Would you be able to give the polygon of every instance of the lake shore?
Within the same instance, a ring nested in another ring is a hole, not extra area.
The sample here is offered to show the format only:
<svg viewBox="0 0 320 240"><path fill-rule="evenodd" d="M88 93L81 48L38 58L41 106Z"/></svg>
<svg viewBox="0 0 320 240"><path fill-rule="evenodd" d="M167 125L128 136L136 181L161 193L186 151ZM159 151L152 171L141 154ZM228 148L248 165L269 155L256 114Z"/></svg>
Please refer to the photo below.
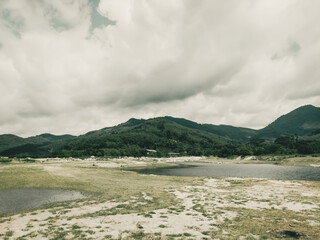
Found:
<svg viewBox="0 0 320 240"><path fill-rule="evenodd" d="M126 168L165 167L184 161L218 162L225 163L237 161L253 163L257 159L237 159L196 158L153 159L149 158L139 159L134 158L101 160L97 159L80 160L76 159L38 159L32 163L24 163L14 162L0 165L1 189L28 188L46 188L74 190L92 194L89 199L57 203L34 210L0 216L0 234L5 239L117 239L279 239L292 236L303 239L318 239L320 235L320 182L298 181L285 181L250 178L230 178L182 177L145 175L125 170ZM319 159L310 157L308 161L302 158L296 160L297 164L318 164ZM279 161L289 163L292 159Z"/></svg>

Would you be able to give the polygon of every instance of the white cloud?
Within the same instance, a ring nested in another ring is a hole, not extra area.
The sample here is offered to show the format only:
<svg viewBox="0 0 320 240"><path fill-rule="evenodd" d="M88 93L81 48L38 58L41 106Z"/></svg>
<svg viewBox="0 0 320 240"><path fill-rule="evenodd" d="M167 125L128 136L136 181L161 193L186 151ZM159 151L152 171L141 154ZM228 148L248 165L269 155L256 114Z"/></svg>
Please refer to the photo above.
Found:
<svg viewBox="0 0 320 240"><path fill-rule="evenodd" d="M60 1L48 1L7 0L0 3L0 91L2 98L0 105L0 133L13 133L25 136L44 132L81 134L87 131L123 122L131 117L144 118L166 115L188 118L203 123L224 124L260 128L273 121L276 117L304 104L320 105L319 70L315 63L320 61L320 32L316 23L320 5L319 1L287 0L232 1L192 0L162 1L103 0L91 2L87 0Z"/></svg>

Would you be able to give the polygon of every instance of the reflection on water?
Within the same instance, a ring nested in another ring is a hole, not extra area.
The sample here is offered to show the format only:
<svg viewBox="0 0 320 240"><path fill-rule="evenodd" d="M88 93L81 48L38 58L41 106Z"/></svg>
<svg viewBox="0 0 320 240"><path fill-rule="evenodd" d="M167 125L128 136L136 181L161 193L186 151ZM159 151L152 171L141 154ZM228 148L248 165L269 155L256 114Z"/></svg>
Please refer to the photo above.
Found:
<svg viewBox="0 0 320 240"><path fill-rule="evenodd" d="M161 175L178 176L188 176L211 177L240 177L263 178L283 180L301 180L316 181L320 181L320 167L309 167L287 166L282 166L267 164L220 164L198 163L182 163L181 167L175 168L170 168L142 171L142 173Z"/></svg>
<svg viewBox="0 0 320 240"><path fill-rule="evenodd" d="M10 189L0 190L0 214L8 213L11 212L15 212L32 209L51 203L85 198L87 197L79 192L75 191L54 189L43 189L27 188L25 189Z"/></svg>

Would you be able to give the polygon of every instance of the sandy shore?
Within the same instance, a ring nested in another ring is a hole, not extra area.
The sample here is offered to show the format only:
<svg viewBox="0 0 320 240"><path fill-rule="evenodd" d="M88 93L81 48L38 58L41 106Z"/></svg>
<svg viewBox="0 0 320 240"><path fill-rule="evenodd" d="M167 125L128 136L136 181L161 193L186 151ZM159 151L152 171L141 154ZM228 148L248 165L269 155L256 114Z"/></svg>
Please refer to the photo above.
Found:
<svg viewBox="0 0 320 240"><path fill-rule="evenodd" d="M311 238L305 232L320 228L320 188L317 182L291 181L280 181L263 179L221 178L195 178L186 184L178 188L169 187L165 189L166 193L177 200L177 204L164 208L139 211L141 206L147 206L155 200L153 196L143 191L140 192L140 196L131 196L125 201L119 201L115 199L104 201L87 200L64 206L57 206L23 213L0 218L0 232L3 239L260 239L271 234L275 239L285 237L285 233L295 233L306 239L310 239L320 233L315 231ZM254 228L255 221L265 221L278 217L280 223L268 226L261 232L253 231L249 225L235 233L234 226L246 223L248 218L257 218L250 221ZM94 165L103 168L119 168L129 161L115 160L107 163L101 162L81 162L78 167L82 167ZM63 167L56 163L42 167L46 172L57 177L64 175ZM71 171L66 173L68 178L78 177ZM145 161L141 162L134 160L139 163L130 162L130 164L138 165L149 164ZM132 214L127 209L135 209Z"/></svg>

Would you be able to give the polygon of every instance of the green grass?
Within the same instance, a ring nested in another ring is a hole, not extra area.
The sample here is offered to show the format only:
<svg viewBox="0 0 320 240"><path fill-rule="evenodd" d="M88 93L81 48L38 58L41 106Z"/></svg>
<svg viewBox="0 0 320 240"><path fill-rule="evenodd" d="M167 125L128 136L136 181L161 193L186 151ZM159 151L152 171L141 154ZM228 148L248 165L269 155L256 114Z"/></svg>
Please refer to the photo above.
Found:
<svg viewBox="0 0 320 240"><path fill-rule="evenodd" d="M310 226L307 220L312 220L312 217L296 212L288 210L274 210L270 209L264 210L259 210L239 208L226 208L226 210L239 213L236 218L218 224L218 231L211 231L210 235L213 238L217 238L233 240L240 239L241 237L245 237L245 239L251 239L253 235L259 236L262 239L283 239L283 231L291 231L296 232L302 236L302 239L320 239L320 228L317 226ZM315 219L320 220L316 216Z"/></svg>
<svg viewBox="0 0 320 240"><path fill-rule="evenodd" d="M13 235L13 231L7 231L5 234L6 237L11 237Z"/></svg>
<svg viewBox="0 0 320 240"><path fill-rule="evenodd" d="M88 195L92 199L101 202L108 200L113 200L121 202L126 201L133 196L137 196L137 201L146 202L141 193L142 191L154 199L144 206L133 207L132 205L118 205L117 213L144 211L148 212L157 209L166 207L177 204L177 200L170 194L164 190L168 188L178 188L186 184L191 184L193 178L183 177L156 176L142 175L134 172L117 169L69 166L67 164L58 169L56 173L49 173L43 169L43 165L13 164L9 167L1 169L0 180L0 189L35 188L50 188L76 190ZM59 206L66 208L73 204L72 202L64 202L48 205L48 207ZM80 202L86 200L77 200Z"/></svg>
<svg viewBox="0 0 320 240"><path fill-rule="evenodd" d="M157 217L155 209L166 209L173 214L178 214L186 210L168 189L180 189L184 186L195 186L204 183L201 178L143 175L131 171L127 171L122 168L102 168L82 165L78 163L61 164L58 168L54 169L56 165L48 163L43 164L15 163L10 163L1 169L0 180L0 189L29 188L52 188L77 190L87 194L90 198L73 202L56 203L48 206L54 208L48 210L53 216L45 220L46 226L35 221L29 222L36 225L44 226L41 230L34 232L31 228L19 239L29 239L33 236L42 237L48 239L91 239L100 231L104 231L105 239L115 239L108 234L109 228L101 227L98 221L95 228L88 228L80 222L79 225L72 225L71 221L83 218L100 217L119 214L134 213L145 217L147 221ZM295 212L285 209L280 210L274 209L256 210L241 208L241 206L226 208L211 208L210 201L210 194L202 201L196 199L204 190L194 188L192 192L194 200L192 210L198 215L210 219L219 219L225 210L236 213L236 217L214 221L215 225L208 229L199 230L199 234L202 234L202 238L213 239L253 239L255 235L263 239L282 239L286 233L297 232L302 239L320 239L320 231L319 226L311 226L308 221L320 222L320 210ZM216 187L229 191L230 195L222 196L221 201L239 203L248 201L245 197L245 189L252 186L267 184L267 180L235 180L219 178L219 180L229 183ZM143 223L137 223L136 228L133 232L125 232L122 239L162 239L189 239L195 236L185 231L167 235L159 233L152 234L145 232L147 228ZM64 216L70 208L89 201L93 204L108 201L114 201L119 204L114 207L80 215ZM319 203L319 198L315 196L302 198L298 193L291 192L285 198L286 200L309 203ZM318 191L320 182L303 182L303 187L310 190L314 189ZM161 221L157 225L159 232L171 226ZM0 236L5 239L10 239L14 232L7 231ZM56 224L60 217L70 221L58 226ZM10 218L2 217L0 223L10 221ZM160 213L158 217L164 220L168 216ZM37 219L37 213L30 213L31 218ZM48 172L43 166L50 166L54 167ZM267 203L271 200L263 198L259 201ZM145 199L145 195L152 197L152 201ZM150 168L155 169L157 164L153 164ZM161 168L168 165L158 164Z"/></svg>

